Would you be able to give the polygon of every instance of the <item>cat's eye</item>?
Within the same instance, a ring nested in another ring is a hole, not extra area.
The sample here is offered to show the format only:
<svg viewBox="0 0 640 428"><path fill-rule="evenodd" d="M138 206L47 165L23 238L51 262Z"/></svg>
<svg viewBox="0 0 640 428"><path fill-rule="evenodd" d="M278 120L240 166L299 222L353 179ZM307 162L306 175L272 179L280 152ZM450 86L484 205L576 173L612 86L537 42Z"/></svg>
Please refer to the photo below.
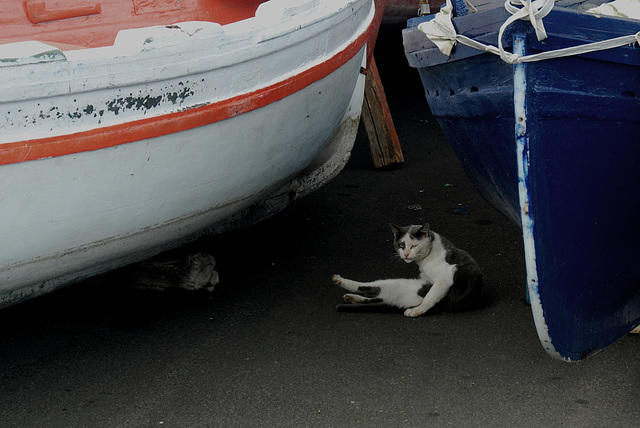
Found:
<svg viewBox="0 0 640 428"><path fill-rule="evenodd" d="M399 243L398 246L400 249L405 249L405 244L403 243Z"/></svg>
<svg viewBox="0 0 640 428"><path fill-rule="evenodd" d="M417 245L415 244L411 246L410 249L413 249L417 247Z"/></svg>

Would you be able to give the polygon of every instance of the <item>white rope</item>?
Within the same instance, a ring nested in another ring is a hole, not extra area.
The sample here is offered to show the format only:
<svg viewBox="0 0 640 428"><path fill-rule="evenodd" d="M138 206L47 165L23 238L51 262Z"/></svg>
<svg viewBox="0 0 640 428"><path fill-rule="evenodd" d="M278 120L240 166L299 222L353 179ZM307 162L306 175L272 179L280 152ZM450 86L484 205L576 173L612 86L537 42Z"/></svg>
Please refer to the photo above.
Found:
<svg viewBox="0 0 640 428"><path fill-rule="evenodd" d="M512 64L537 61L576 55L613 48L636 43L640 44L640 32L635 34L597 42L530 55L522 56L505 51L502 42L504 31L514 22L520 19L530 21L535 30L539 41L547 37L542 20L552 9L554 5L554 0L506 0L504 8L512 14L502 25L498 34L498 47L481 43L462 35L457 34L452 22L453 7L450 0L446 0L446 6L442 7L431 21L421 23L418 27L445 55L449 55L454 46L458 42L473 48L500 56L503 61Z"/></svg>
<svg viewBox="0 0 640 428"><path fill-rule="evenodd" d="M501 28L501 31L517 19L521 19L532 22L531 24L535 30L538 41L544 40L547 36L542 19L547 16L554 6L556 0L506 0L504 6L507 11L512 14L512 17L506 21Z"/></svg>
<svg viewBox="0 0 640 428"><path fill-rule="evenodd" d="M584 45L580 45L536 54L519 57L515 54L514 63L539 61L548 59L564 57L582 54L614 48L637 43L640 45L640 31L635 34L611 39L598 42L589 43Z"/></svg>
<svg viewBox="0 0 640 428"><path fill-rule="evenodd" d="M478 11L478 9L468 0L464 0L465 3L471 13L474 13Z"/></svg>

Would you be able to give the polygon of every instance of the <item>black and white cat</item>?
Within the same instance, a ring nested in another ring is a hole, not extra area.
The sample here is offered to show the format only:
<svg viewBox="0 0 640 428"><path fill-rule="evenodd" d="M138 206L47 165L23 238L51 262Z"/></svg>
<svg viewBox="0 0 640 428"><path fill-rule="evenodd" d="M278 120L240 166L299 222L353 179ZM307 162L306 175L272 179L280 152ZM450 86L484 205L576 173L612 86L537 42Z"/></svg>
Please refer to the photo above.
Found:
<svg viewBox="0 0 640 428"><path fill-rule="evenodd" d="M479 304L482 287L481 272L477 264L468 253L455 247L445 238L430 230L429 224L401 227L390 225L394 235L394 245L401 259L408 263L414 262L418 264L421 274L418 279L388 279L364 283L350 280L337 275L333 275L333 282L352 293L343 295L345 302L356 305L379 305L406 308L404 314L409 317L416 317L423 314L437 304L440 309L447 312L473 308Z"/></svg>

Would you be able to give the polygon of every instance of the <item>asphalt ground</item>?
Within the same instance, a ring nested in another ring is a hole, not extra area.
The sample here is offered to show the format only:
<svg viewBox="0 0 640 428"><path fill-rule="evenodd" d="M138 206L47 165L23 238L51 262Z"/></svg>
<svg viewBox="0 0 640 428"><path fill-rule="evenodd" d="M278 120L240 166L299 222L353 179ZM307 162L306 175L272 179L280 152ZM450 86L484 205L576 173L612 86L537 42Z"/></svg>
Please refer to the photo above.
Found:
<svg viewBox="0 0 640 428"><path fill-rule="evenodd" d="M604 351L576 364L551 360L539 343L529 306L525 302L525 271L520 229L493 209L479 196L459 165L424 100L417 72L405 65L399 28L384 28L380 35L376 56L406 160L400 168L373 170L366 135L361 129L351 160L344 171L328 185L293 204L288 210L250 228L198 241L178 252L207 251L216 257L221 282L213 292L156 291L134 287L132 279L121 272L100 277L0 311L0 425L6 427L438 427L635 427L640 425L640 336L627 336ZM429 313L412 320L396 312L352 313L335 311L343 292L330 281L333 273L360 280L417 276L417 268L394 257L389 222L406 224L424 222L475 257L483 271L487 299L482 309L461 313Z"/></svg>

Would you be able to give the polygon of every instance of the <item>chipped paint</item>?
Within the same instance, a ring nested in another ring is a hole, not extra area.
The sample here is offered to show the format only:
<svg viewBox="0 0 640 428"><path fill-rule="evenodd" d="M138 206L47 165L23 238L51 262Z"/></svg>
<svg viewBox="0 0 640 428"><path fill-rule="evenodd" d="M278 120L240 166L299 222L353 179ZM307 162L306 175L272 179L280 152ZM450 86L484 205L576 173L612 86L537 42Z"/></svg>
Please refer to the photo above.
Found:
<svg viewBox="0 0 640 428"><path fill-rule="evenodd" d="M1 64L5 81L0 83L0 144L54 137L166 115L218 102L240 94L247 94L275 84L281 79L287 79L322 63L324 56L337 47L334 40L319 37L326 29L320 20L309 20L305 14L291 12L285 23L262 16L270 9L268 1L259 7L260 11L255 18L227 26L206 22L182 22L172 25L120 30L113 45L99 48L62 51L40 42L22 42L0 46L0 57L17 59L10 64ZM261 33L286 30L292 26L297 29L295 37L271 39L259 42ZM322 14L344 14L339 4L329 2L318 9ZM343 28L357 23L360 18L356 13L337 24ZM22 80L27 74L32 85L13 85L5 83ZM41 56L53 54L56 61L45 61ZM258 57L258 66L245 66ZM32 98L39 93L37 108Z"/></svg>
<svg viewBox="0 0 640 428"><path fill-rule="evenodd" d="M321 185L344 166L355 134L362 101L361 68L374 14L372 0L330 2L273 22L258 17L249 24L237 23L227 34L201 22L177 23L195 36L169 28L137 29L121 37L113 47L65 52L66 60L23 64L1 68L6 78L0 81L0 176L4 186L0 196L0 218L7 220L1 230L12 247L0 247L0 307L127 263L131 263L192 239L222 224L258 220L283 208L291 201L294 189L306 192ZM259 43L259 32L290 27L290 34ZM153 35L147 51L138 44ZM242 79L249 83L243 90L233 89ZM19 239L27 234L43 238L36 240ZM26 205L24 195L32 195Z"/></svg>
<svg viewBox="0 0 640 428"><path fill-rule="evenodd" d="M521 212L521 219L525 256L525 262L527 274L527 287L531 304L534 320L540 341L547 352L555 358L562 359L561 355L556 351L549 334L548 327L544 318L544 313L539 292L539 283L536 259L536 250L534 237L535 227L535 220L530 208L529 173L530 160L529 155L529 136L527 128L527 94L526 63L514 64L514 94L515 134L518 174L518 187ZM521 34L515 34L513 44L514 53L524 56L525 52L525 37Z"/></svg>
<svg viewBox="0 0 640 428"><path fill-rule="evenodd" d="M68 97L51 101L51 105L45 109L40 109L35 113L27 114L25 109L6 110L4 116L0 121L7 134L13 129L21 129L26 125L45 126L51 129L69 125L69 123L95 125L101 124L105 119L127 113L146 115L147 111L156 110L163 113L168 110L175 111L175 107L180 107L196 94L195 90L205 90L204 79L200 79L200 85L187 82L179 82L175 85L167 85L160 89L160 93L156 96L141 91L137 94L131 93L123 96L121 90L117 91L118 95L106 100L95 99L90 103L79 106L79 101L75 98Z"/></svg>

